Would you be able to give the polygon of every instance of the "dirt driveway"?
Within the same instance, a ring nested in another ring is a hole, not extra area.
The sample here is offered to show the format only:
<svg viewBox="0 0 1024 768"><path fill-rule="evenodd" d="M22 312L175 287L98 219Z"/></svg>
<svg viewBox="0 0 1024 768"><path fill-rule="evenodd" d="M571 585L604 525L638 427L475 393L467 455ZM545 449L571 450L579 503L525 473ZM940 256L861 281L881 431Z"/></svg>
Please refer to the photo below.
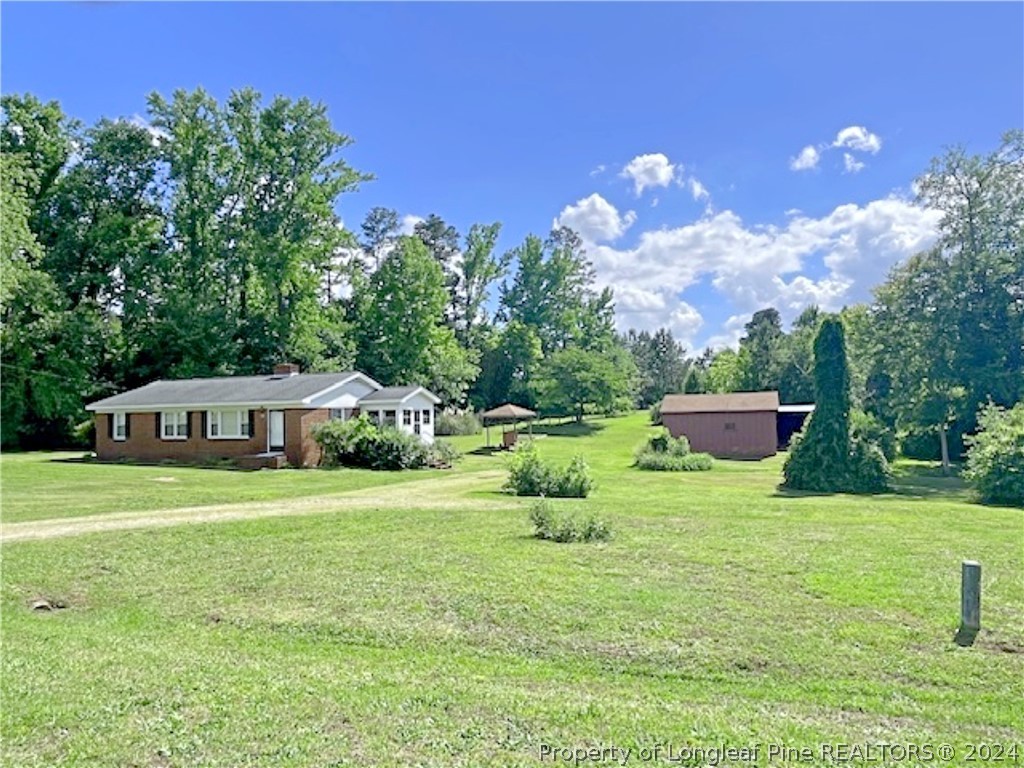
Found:
<svg viewBox="0 0 1024 768"><path fill-rule="evenodd" d="M485 506L489 508L516 508L520 505L509 497L490 500L467 498L466 494L472 491L494 489L494 482L505 474L500 471L484 471L358 490L345 493L259 502L251 502L131 512L117 512L75 518L31 521L3 525L0 529L0 543L71 536L88 533L285 516L321 514L352 509L470 509Z"/></svg>

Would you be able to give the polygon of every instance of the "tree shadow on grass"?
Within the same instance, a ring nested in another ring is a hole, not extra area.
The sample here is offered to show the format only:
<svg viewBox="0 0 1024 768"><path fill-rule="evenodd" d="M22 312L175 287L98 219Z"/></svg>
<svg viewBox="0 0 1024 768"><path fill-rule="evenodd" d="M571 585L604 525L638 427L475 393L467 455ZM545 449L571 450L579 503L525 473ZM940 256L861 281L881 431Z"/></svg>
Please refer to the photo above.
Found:
<svg viewBox="0 0 1024 768"><path fill-rule="evenodd" d="M963 492L957 492L927 487L893 483L887 490L874 492L818 491L788 489L778 485L771 497L775 498L824 498L838 496L860 496L866 498L873 498L887 496L897 496L916 499L925 499L939 497L951 498L964 496Z"/></svg>
<svg viewBox="0 0 1024 768"><path fill-rule="evenodd" d="M867 497L894 496L916 499L942 498L969 501L966 485L959 477L936 475L932 472L922 471L913 468L909 470L903 469L895 474L891 479L887 490L878 492L854 493L842 492L798 490L777 486L773 498L829 497L839 495L855 495Z"/></svg>
<svg viewBox="0 0 1024 768"><path fill-rule="evenodd" d="M205 463L198 462L194 463L165 460L158 460L148 461L136 459L102 460L90 455L73 458L56 458L48 459L48 463L56 463L78 465L92 465L107 468L123 467L128 468L140 468L193 469L244 472L251 472L260 470L241 467L228 459L218 459Z"/></svg>
<svg viewBox="0 0 1024 768"><path fill-rule="evenodd" d="M583 437L590 436L605 429L605 425L593 422L585 421L579 423L571 422L561 424L547 425L534 425L533 430L534 434L539 434L563 437Z"/></svg>
<svg viewBox="0 0 1024 768"><path fill-rule="evenodd" d="M93 456L86 454L80 457L70 457L54 458L46 459L47 463L74 464L99 464L103 463Z"/></svg>
<svg viewBox="0 0 1024 768"><path fill-rule="evenodd" d="M464 451L465 455L484 456L491 456L502 453L506 453L509 452L500 445L490 446L485 446L487 445L468 451Z"/></svg>
<svg viewBox="0 0 1024 768"><path fill-rule="evenodd" d="M812 498L831 497L840 495L840 492L815 491L790 489L778 484L771 498Z"/></svg>
<svg viewBox="0 0 1024 768"><path fill-rule="evenodd" d="M913 465L909 466L895 466L891 485L893 494L914 498L955 497L968 502L967 485L958 474L944 475L939 467Z"/></svg>

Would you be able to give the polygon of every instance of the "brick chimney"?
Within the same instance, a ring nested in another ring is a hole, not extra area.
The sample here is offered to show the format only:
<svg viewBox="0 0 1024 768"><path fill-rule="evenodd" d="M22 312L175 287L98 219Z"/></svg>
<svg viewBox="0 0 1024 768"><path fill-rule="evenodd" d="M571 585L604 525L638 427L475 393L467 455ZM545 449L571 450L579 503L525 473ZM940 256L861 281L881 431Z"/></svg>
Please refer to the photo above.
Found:
<svg viewBox="0 0 1024 768"><path fill-rule="evenodd" d="M276 376L293 376L300 373L300 365L293 363L281 363L274 366L273 373Z"/></svg>

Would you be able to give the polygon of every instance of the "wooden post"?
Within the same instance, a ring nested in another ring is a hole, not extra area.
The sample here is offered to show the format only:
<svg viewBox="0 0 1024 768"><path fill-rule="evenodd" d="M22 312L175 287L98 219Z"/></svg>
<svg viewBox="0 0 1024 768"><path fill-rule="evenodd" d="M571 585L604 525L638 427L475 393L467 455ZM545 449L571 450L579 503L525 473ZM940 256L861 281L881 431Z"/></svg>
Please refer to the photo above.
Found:
<svg viewBox="0 0 1024 768"><path fill-rule="evenodd" d="M961 628L971 631L976 632L980 629L981 572L981 567L978 562L964 560L962 564L961 624Z"/></svg>

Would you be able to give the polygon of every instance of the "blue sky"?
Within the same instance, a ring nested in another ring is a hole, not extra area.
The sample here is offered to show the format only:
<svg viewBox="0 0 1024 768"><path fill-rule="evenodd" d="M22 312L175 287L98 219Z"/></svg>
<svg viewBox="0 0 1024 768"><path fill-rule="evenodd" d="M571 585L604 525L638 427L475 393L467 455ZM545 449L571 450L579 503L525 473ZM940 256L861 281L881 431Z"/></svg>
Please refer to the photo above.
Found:
<svg viewBox="0 0 1024 768"><path fill-rule="evenodd" d="M502 249L514 246L529 232L545 234L556 219L582 231L601 283L615 287L622 328L668 325L690 346L733 342L750 312L773 303L789 321L809 302L832 309L867 298L892 265L934 241L937 215L911 204L911 182L945 146L961 143L977 153L994 149L1003 131L1024 125L1024 3L794 4L412 4L130 3L5 4L2 8L2 89L60 101L66 112L88 123L102 117L144 115L146 94L202 85L220 99L239 86L325 102L336 129L356 139L345 159L377 179L341 199L338 212L351 227L374 205L393 207L405 218L437 213L463 231L473 222L503 221Z"/></svg>

